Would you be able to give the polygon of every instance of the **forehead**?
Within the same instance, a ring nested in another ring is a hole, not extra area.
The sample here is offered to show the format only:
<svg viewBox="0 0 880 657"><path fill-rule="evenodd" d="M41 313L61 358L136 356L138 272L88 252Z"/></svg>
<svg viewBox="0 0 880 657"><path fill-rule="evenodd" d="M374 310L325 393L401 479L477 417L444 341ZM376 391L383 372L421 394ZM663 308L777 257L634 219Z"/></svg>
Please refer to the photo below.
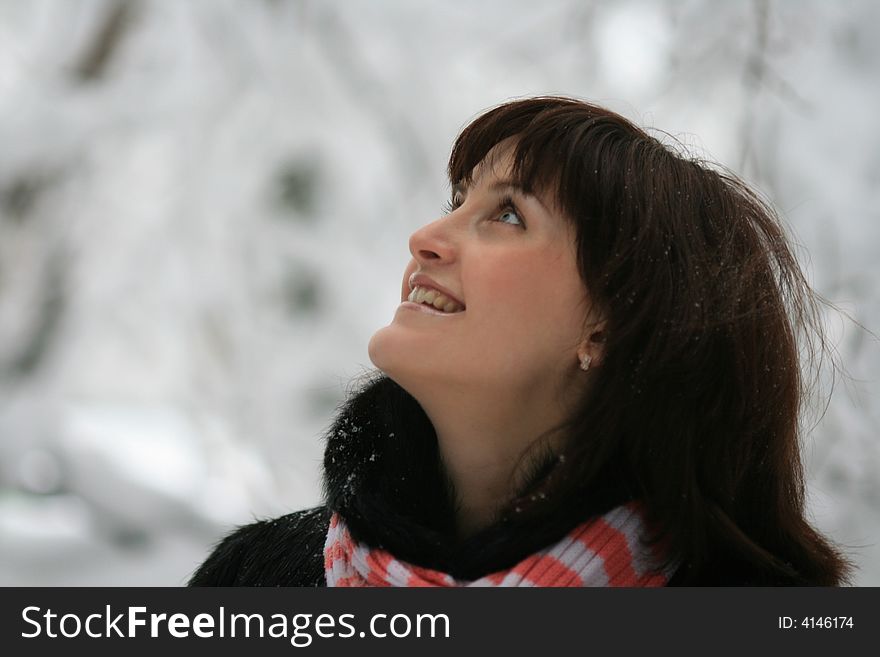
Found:
<svg viewBox="0 0 880 657"><path fill-rule="evenodd" d="M467 179L457 182L453 181L453 190L465 190L472 187L492 188L495 183L503 182L505 188L513 188L524 194L535 198L547 213L561 216L565 214L559 207L554 195L544 188L535 189L515 171L516 139L511 137L495 145L487 154L473 169Z"/></svg>
<svg viewBox="0 0 880 657"><path fill-rule="evenodd" d="M512 179L514 161L515 143L511 137L494 146L478 164L472 170L468 181L462 181L474 185L478 185L491 182L498 179Z"/></svg>

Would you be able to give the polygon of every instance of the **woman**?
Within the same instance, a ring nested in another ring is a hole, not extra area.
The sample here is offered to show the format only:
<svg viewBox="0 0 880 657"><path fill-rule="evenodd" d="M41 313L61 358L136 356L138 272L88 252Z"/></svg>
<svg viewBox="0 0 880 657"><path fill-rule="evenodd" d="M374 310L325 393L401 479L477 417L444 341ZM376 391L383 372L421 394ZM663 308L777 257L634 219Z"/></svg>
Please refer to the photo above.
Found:
<svg viewBox="0 0 880 657"><path fill-rule="evenodd" d="M411 235L399 306L391 322L370 339L369 356L380 371L345 403L328 434L324 465L325 505L241 528L222 542L191 579L192 585L463 585L837 585L846 581L850 564L805 518L798 420L806 389L798 352L821 353L816 296L807 285L772 211L734 177L680 156L623 118L607 110L574 99L543 97L506 103L478 117L457 138L448 166L453 195L447 214Z"/></svg>

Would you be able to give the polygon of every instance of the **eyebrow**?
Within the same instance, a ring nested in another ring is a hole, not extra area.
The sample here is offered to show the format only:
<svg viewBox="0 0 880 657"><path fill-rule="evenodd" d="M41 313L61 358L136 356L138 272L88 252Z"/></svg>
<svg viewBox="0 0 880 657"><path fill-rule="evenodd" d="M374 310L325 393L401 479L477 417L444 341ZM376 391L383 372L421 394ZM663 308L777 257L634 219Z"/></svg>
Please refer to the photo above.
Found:
<svg viewBox="0 0 880 657"><path fill-rule="evenodd" d="M501 189L512 188L522 193L531 195L521 184L511 179L505 179L494 182L490 187L490 190L497 191ZM461 181L452 186L453 191L466 191L471 185L467 182Z"/></svg>
<svg viewBox="0 0 880 657"><path fill-rule="evenodd" d="M501 180L495 182L490 186L490 190L495 191L499 191L507 189L512 189L524 195L534 196L531 192L527 191L522 185L512 180Z"/></svg>

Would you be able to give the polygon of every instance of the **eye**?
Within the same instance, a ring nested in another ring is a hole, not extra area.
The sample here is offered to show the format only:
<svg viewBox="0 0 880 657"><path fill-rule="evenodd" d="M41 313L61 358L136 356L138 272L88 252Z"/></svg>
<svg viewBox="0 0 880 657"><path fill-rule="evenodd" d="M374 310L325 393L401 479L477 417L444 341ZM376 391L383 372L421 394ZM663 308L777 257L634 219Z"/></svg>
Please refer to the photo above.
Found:
<svg viewBox="0 0 880 657"><path fill-rule="evenodd" d="M444 214L449 214L461 206L464 201L464 194L460 191L454 191L450 200L444 205L443 210Z"/></svg>
<svg viewBox="0 0 880 657"><path fill-rule="evenodd" d="M517 211L513 208L506 208L498 217L498 221L504 223L508 223L512 225L524 225L524 224Z"/></svg>
<svg viewBox="0 0 880 657"><path fill-rule="evenodd" d="M515 226L526 227L521 214L517 208L511 197L503 197L499 204L499 213L496 220L500 222Z"/></svg>

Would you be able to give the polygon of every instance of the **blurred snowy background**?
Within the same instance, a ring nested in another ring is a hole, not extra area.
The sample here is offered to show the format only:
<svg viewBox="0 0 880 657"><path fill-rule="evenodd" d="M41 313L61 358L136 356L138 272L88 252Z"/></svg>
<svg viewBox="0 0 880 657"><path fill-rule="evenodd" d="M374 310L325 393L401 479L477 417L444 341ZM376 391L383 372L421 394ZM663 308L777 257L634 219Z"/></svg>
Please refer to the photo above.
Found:
<svg viewBox="0 0 880 657"><path fill-rule="evenodd" d="M369 367L368 337L393 316L411 231L437 216L448 193L443 170L453 136L478 111L515 96L557 92L591 99L678 137L697 154L726 163L767 194L793 228L815 287L871 330L880 330L880 129L880 3L813 0L524 1L0 0L0 585L182 585L216 540L234 525L318 503L321 436L350 379ZM880 414L878 341L843 317L829 312L828 325L852 379L838 383L825 417L806 439L811 517L859 563L858 585L880 585Z"/></svg>

